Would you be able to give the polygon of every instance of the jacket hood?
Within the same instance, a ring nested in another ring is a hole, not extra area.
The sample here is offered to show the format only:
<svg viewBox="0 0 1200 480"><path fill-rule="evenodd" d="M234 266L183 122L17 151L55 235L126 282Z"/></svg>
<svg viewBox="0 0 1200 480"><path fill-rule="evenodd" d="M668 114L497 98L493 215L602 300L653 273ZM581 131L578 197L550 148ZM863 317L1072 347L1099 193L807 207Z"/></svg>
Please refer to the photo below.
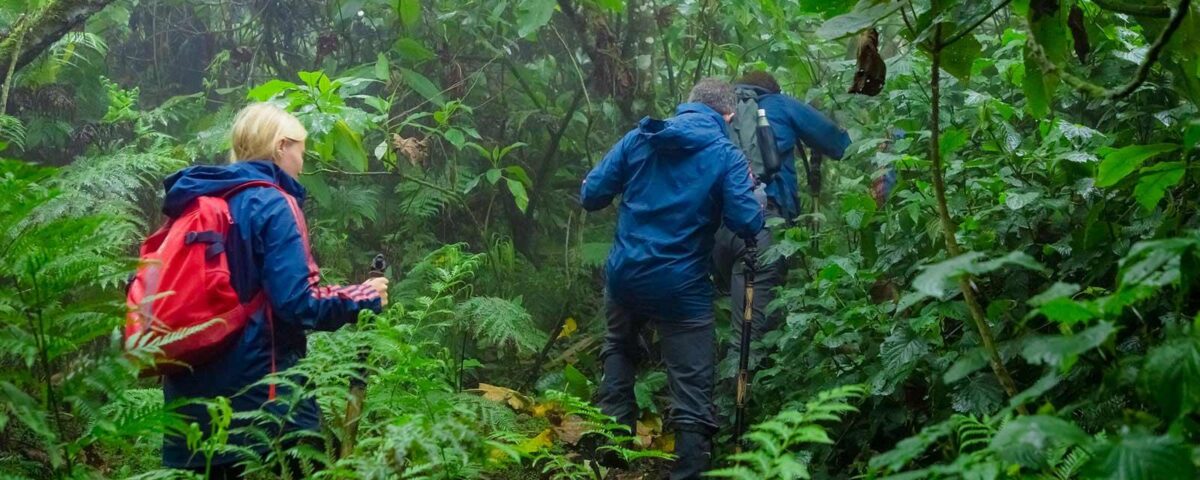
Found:
<svg viewBox="0 0 1200 480"><path fill-rule="evenodd" d="M185 168L164 179L164 186L166 193L162 209L163 213L170 217L175 217L182 213L191 201L201 196L214 195L247 182L254 181L265 181L277 184L303 204L305 196L305 190L299 182L284 172L271 161L244 161L226 165L198 165Z"/></svg>
<svg viewBox="0 0 1200 480"><path fill-rule="evenodd" d="M722 138L729 138L724 118L713 109L701 103L685 103L678 106L674 117L662 120L645 117L639 124L639 134L648 141L656 151L675 151L690 152L702 149Z"/></svg>

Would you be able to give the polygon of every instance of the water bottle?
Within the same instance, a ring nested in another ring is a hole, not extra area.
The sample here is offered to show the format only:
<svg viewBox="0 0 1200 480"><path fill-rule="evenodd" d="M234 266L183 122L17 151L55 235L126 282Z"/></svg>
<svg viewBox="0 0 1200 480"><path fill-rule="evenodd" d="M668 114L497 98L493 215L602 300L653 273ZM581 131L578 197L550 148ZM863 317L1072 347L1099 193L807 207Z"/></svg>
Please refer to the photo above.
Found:
<svg viewBox="0 0 1200 480"><path fill-rule="evenodd" d="M764 109L757 109L757 125L756 130L757 140L757 144L760 150L763 164L762 183L770 183L776 174L780 171L781 163L776 147L775 137L768 120Z"/></svg>

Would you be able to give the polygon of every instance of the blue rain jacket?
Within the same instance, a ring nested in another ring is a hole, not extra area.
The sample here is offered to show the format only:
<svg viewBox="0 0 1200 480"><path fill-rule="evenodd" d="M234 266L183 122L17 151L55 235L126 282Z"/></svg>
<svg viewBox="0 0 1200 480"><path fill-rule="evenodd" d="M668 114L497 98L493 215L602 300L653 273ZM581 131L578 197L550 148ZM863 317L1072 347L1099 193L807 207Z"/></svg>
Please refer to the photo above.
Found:
<svg viewBox="0 0 1200 480"><path fill-rule="evenodd" d="M761 94L758 100L759 108L764 109L775 136L781 164L781 170L775 180L766 186L767 195L779 209L784 218L791 219L799 214L798 178L794 151L799 141L825 156L840 160L851 142L847 133L830 119L812 107L789 96L779 93L769 93L764 89L747 85L740 86L758 90Z"/></svg>
<svg viewBox="0 0 1200 480"><path fill-rule="evenodd" d="M275 400L270 399L271 389L265 385L247 388L273 371L282 371L296 364L306 354L307 330L333 331L345 324L355 322L360 310L380 311L381 301L372 288L364 286L316 286L320 274L311 258L304 219L296 217L282 191L267 187L253 187L236 193L227 200L234 223L225 244L233 288L245 303L264 290L271 313L269 322L265 308L252 316L238 341L220 358L194 367L191 372L163 377L164 398L167 403L183 399L227 396L235 413L263 409L281 419L285 431L320 428L320 410L312 398L290 405L281 400L297 396L282 384L275 387ZM169 217L178 216L197 196L216 195L248 181L266 181L278 184L301 205L305 197L304 187L269 161L251 161L219 166L190 166L164 180L166 190L163 211ZM187 450L184 438L166 434L163 447L163 464L168 467L193 468L204 467L204 455ZM200 424L202 432L209 433L208 414L202 405L187 405L179 411ZM265 450L238 436L232 436L229 443ZM234 456L217 456L214 466L238 461ZM235 417L233 428L243 424Z"/></svg>
<svg viewBox="0 0 1200 480"><path fill-rule="evenodd" d="M752 237L764 227L763 206L753 196L754 181L746 158L731 141L723 117L705 104L685 103L676 108L676 116L666 120L645 118L605 155L601 163L587 175L582 187L581 204L590 212L608 206L617 194L621 195L615 241L607 261L607 286L610 297L626 308L668 320L690 319L712 314L713 287L710 280L711 258L715 231L723 223L741 237Z"/></svg>

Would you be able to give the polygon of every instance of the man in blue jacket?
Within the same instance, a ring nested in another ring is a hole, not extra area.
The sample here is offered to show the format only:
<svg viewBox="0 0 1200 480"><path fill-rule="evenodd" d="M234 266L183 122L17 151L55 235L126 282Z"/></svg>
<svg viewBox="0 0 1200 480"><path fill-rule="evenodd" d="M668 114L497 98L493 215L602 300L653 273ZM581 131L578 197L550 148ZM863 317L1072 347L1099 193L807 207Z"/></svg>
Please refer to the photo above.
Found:
<svg viewBox="0 0 1200 480"><path fill-rule="evenodd" d="M782 93L779 85L773 76L763 71L750 71L738 80L736 88L749 88L757 93L758 108L764 110L775 137L776 148L781 164L780 172L765 185L767 219L781 218L788 223L799 214L798 181L794 151L807 145L814 153L840 160L850 143L849 135L834 122L810 106ZM722 287L729 286L733 312L741 312L745 296L744 277L742 270L745 244L733 231L723 228L718 233L713 257L717 279ZM775 296L774 289L786 280L787 266L784 258L768 263L759 262L755 277L751 338L757 340L774 327L776 316L766 316L766 308ZM765 229L756 236L758 254L763 255L772 243L772 234ZM740 343L740 322L732 322L734 329L731 357L736 359Z"/></svg>
<svg viewBox="0 0 1200 480"><path fill-rule="evenodd" d="M746 158L731 142L727 128L736 100L731 84L715 79L704 79L692 89L688 102L677 107L676 116L665 120L645 118L605 155L601 163L585 178L580 196L583 207L591 212L606 207L621 194L616 238L608 259L606 297L607 331L601 355L604 371L598 402L602 410L633 430L638 414L634 390L640 330L651 322L660 335L672 396L671 421L676 433L676 461L670 479L696 479L708 468L713 433L717 428L712 401L714 380L715 344L711 258L715 232L722 223L736 235L752 239L764 226L762 206L753 196L754 180Z"/></svg>

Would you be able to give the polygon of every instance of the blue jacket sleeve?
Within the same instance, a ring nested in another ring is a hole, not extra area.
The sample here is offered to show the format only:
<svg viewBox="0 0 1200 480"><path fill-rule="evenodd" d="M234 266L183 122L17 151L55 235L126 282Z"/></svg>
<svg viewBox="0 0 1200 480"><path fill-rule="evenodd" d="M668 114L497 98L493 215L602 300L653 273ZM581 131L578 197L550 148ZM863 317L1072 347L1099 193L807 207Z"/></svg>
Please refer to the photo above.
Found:
<svg viewBox="0 0 1200 480"><path fill-rule="evenodd" d="M763 207L754 195L754 180L748 161L742 152L731 146L727 155L727 169L722 180L722 203L724 224L733 232L741 238L754 238L764 226Z"/></svg>
<svg viewBox="0 0 1200 480"><path fill-rule="evenodd" d="M258 235L262 250L262 266L261 279L276 320L294 325L307 330L333 331L345 324L355 322L360 311L365 309L377 312L381 311L381 302L377 292L371 287L364 285L318 287L319 272L312 260L306 236L300 230L302 222L298 222L284 194L274 190L264 189L266 202L261 211Z"/></svg>
<svg viewBox="0 0 1200 480"><path fill-rule="evenodd" d="M625 182L624 173L624 161L627 136L620 141L607 153L599 164L584 179L581 190L580 198L583 208L589 211L599 210L610 205L616 195L622 191Z"/></svg>
<svg viewBox="0 0 1200 480"><path fill-rule="evenodd" d="M847 132L830 119L814 108L793 98L787 97L788 117L792 127L804 144L826 156L838 159L842 158L846 149L851 142Z"/></svg>

